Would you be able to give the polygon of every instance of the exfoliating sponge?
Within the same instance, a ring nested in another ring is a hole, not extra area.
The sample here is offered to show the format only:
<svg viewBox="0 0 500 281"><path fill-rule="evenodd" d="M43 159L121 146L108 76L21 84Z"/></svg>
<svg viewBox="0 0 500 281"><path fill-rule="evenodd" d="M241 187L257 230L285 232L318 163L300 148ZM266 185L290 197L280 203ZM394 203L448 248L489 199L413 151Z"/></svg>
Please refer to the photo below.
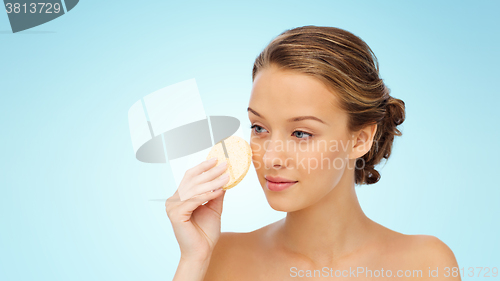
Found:
<svg viewBox="0 0 500 281"><path fill-rule="evenodd" d="M252 153L250 145L245 140L240 137L233 135L223 140L228 154L229 158L226 158L224 152L221 141L212 147L206 159L217 157L218 161L216 166L225 161L227 161L230 178L228 182L221 188L224 190L230 189L238 184L244 178L248 171L252 160Z"/></svg>

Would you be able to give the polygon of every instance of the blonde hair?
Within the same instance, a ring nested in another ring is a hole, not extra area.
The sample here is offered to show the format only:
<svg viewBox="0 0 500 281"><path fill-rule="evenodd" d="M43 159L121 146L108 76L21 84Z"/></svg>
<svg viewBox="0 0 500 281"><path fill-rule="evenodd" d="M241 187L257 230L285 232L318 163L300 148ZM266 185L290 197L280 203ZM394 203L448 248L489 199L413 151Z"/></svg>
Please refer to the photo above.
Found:
<svg viewBox="0 0 500 281"><path fill-rule="evenodd" d="M252 82L260 70L272 64L280 68L294 70L315 77L320 80L335 93L340 102L339 106L348 113L348 130L354 132L368 125L376 123L377 129L372 146L366 154L356 160L356 167L360 166L358 162L363 162L362 168L355 169L355 184L373 184L379 181L380 173L374 168L383 158L388 159L391 153L394 137L403 135L396 127L404 122L405 116L405 103L401 100L390 96L390 90L379 76L379 70L378 61L374 53L364 41L350 32L334 27L312 26L304 26L284 31L271 41L255 60L252 73Z"/></svg>

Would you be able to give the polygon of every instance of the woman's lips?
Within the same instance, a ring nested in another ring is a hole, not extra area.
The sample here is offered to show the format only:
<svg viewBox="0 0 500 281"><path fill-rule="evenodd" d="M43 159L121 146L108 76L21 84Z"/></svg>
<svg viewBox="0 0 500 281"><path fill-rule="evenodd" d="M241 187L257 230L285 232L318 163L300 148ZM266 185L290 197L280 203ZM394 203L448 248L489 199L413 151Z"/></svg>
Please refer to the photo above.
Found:
<svg viewBox="0 0 500 281"><path fill-rule="evenodd" d="M297 181L293 182L273 182L266 179L266 185L269 190L274 191L280 191L284 190L297 183Z"/></svg>

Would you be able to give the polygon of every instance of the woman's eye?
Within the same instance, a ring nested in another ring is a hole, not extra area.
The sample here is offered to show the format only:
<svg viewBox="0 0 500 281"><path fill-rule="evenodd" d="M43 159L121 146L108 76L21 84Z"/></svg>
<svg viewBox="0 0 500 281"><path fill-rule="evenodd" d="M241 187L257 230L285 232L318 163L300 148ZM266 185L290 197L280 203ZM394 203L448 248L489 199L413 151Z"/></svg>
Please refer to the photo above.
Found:
<svg viewBox="0 0 500 281"><path fill-rule="evenodd" d="M307 133L302 131L294 131L294 133L297 138L302 139L307 139L302 137L304 134L309 135L309 137L312 137L312 134ZM295 134L296 132L300 134L297 134L299 135Z"/></svg>
<svg viewBox="0 0 500 281"><path fill-rule="evenodd" d="M312 134L301 131L294 131L293 134L296 137L300 139L304 139L311 138L313 136ZM255 129L256 134L259 134L263 132L259 131L260 129L264 130L266 130L261 127L257 125L251 125L250 127L251 129ZM304 133L306 135L308 135L308 137L304 137ZM299 134L296 134L297 133Z"/></svg>
<svg viewBox="0 0 500 281"><path fill-rule="evenodd" d="M260 129L264 129L263 128L257 125L252 125L250 128L252 129L257 128L259 129L255 130L257 134L262 133L256 130Z"/></svg>

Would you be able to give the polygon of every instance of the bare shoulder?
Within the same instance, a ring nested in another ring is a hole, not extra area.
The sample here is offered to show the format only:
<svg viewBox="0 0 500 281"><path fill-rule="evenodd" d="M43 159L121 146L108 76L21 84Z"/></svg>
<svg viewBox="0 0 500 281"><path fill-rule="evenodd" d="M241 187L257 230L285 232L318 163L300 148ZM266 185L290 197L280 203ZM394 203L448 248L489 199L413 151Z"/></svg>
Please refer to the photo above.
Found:
<svg viewBox="0 0 500 281"><path fill-rule="evenodd" d="M437 275L433 276L432 280L461 280L459 276L454 277L453 268L457 268L455 271L458 271L458 266L455 256L450 247L438 238L430 235L406 235L402 234L399 241L403 246L399 247L404 251L400 251L400 256L404 257L405 265L411 267L416 270L420 270L428 276L430 269Z"/></svg>
<svg viewBox="0 0 500 281"><path fill-rule="evenodd" d="M374 241L378 241L379 245L382 244L385 251L389 254L393 254L393 256L402 257L413 264L429 264L428 266L435 264L441 265L446 264L450 264L447 266L456 266L456 259L454 253L445 243L435 236L427 235L409 235L397 232L380 225L378 225L378 233L380 233L379 237L384 237Z"/></svg>
<svg viewBox="0 0 500 281"><path fill-rule="evenodd" d="M218 280L216 281L229 280L242 280L242 276L252 276L253 272L247 272L250 270L255 270L255 264L262 259L262 250L264 246L262 244L263 238L275 223L274 223L250 232L222 232L216 245L212 253L209 266L205 275L204 281Z"/></svg>
<svg viewBox="0 0 500 281"><path fill-rule="evenodd" d="M213 251L207 271L204 279L205 281L218 280L235 280L235 277L239 276L245 268L245 264L248 260L249 247L251 237L250 233L228 232L222 232Z"/></svg>
<svg viewBox="0 0 500 281"><path fill-rule="evenodd" d="M428 275L429 270L438 269L439 276L431 278L438 281L442 278L446 280L460 280L459 276L454 278L450 274L454 267L458 268L457 262L454 254L450 247L438 238L430 235L409 235L394 231L377 223L375 228L373 228L373 233L376 233L372 245L375 245L370 249L375 249L366 257L378 266L386 266L396 270L405 268L423 272L422 275ZM449 276L444 276L446 272Z"/></svg>
<svg viewBox="0 0 500 281"><path fill-rule="evenodd" d="M457 262L454 254L447 244L446 244L438 238L434 236L428 235L407 235L408 239L415 250L416 255L423 264L432 267L457 267Z"/></svg>

